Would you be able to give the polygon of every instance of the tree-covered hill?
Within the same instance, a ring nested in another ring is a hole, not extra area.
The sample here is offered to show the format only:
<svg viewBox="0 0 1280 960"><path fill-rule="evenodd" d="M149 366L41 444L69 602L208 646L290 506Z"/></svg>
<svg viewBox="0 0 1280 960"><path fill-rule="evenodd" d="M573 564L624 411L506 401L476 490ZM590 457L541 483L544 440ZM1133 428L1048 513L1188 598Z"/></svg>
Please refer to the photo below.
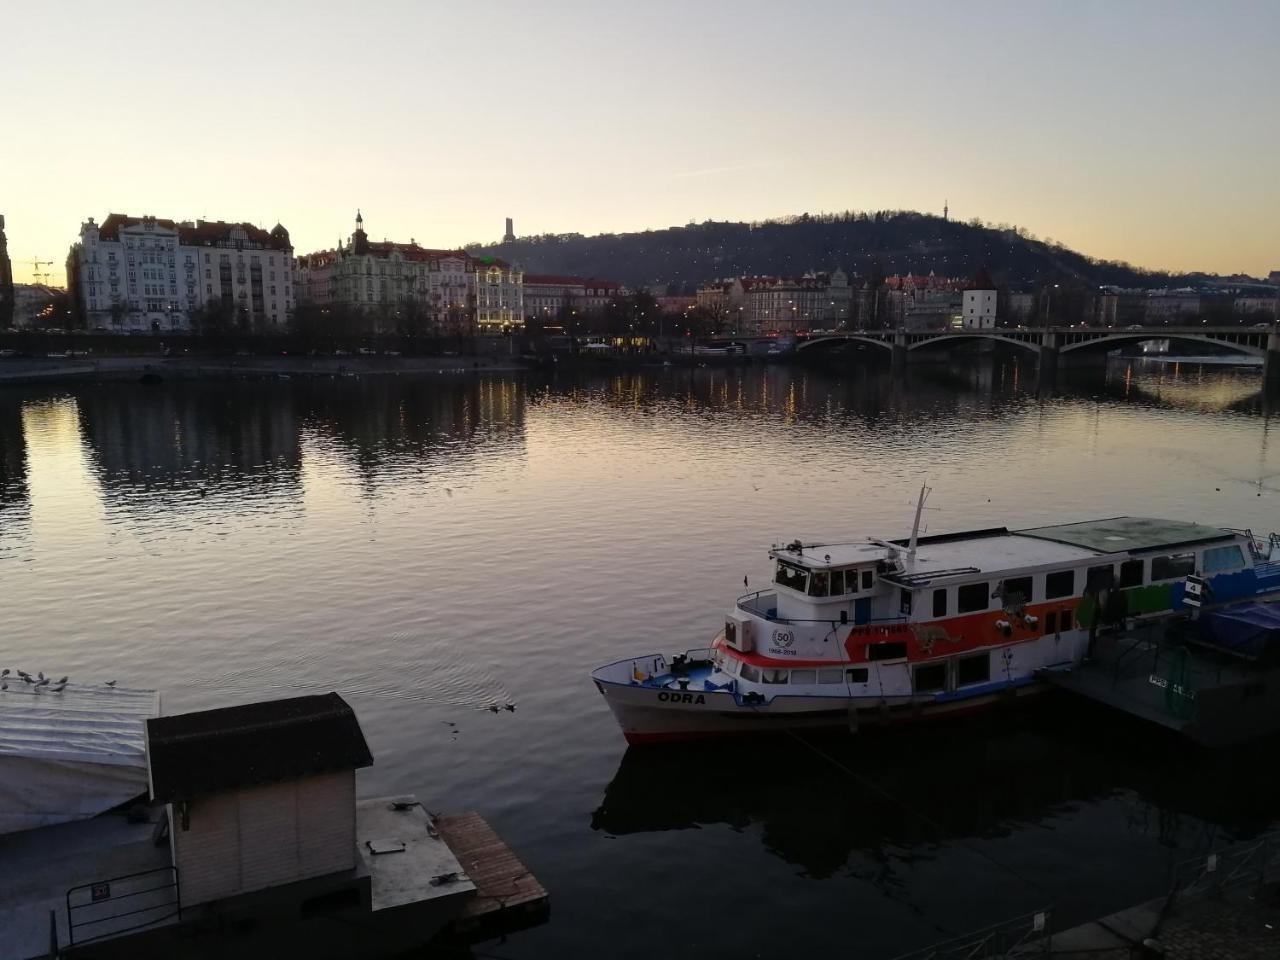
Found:
<svg viewBox="0 0 1280 960"><path fill-rule="evenodd" d="M936 272L940 276L966 277L987 266L996 282L1016 288L1063 281L1078 285L1165 286L1189 281L1190 277L1138 269L1126 263L1094 260L1050 240L1041 240L1019 228L973 221L962 223L913 212L896 211L795 217L761 222L711 222L635 233L588 236L573 234L536 236L493 245L473 245L470 250L515 261L532 273L569 274L615 279L633 287L667 287L670 293L690 293L700 284L721 277L758 274L793 274L842 268L854 276Z"/></svg>

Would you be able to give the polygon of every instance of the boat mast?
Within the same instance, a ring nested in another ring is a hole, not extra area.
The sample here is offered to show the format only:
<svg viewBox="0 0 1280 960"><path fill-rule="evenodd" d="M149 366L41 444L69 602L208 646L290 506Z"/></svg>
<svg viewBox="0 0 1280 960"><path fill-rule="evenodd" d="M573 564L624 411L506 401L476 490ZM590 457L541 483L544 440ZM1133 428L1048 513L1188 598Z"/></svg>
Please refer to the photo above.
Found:
<svg viewBox="0 0 1280 960"><path fill-rule="evenodd" d="M926 499L931 490L927 485L922 484L914 519L907 557L907 561L915 561L919 530L922 513Z"/></svg>

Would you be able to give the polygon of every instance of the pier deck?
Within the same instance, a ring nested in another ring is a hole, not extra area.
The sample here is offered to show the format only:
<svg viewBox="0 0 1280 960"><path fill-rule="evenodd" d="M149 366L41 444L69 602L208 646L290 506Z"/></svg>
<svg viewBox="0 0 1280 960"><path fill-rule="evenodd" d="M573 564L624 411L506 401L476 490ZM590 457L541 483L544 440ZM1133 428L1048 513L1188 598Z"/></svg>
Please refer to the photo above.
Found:
<svg viewBox="0 0 1280 960"><path fill-rule="evenodd" d="M475 896L468 901L453 926L455 934L466 939L479 940L546 922L549 915L549 900L547 892L525 866L479 814L471 812L439 816L436 827L475 885Z"/></svg>
<svg viewBox="0 0 1280 960"><path fill-rule="evenodd" d="M1041 671L1039 676L1053 686L1174 731L1204 746L1221 747L1280 732L1280 669L1266 669L1191 645L1171 644L1164 639L1163 626L1153 624L1128 633L1096 638L1092 657L1078 666Z"/></svg>

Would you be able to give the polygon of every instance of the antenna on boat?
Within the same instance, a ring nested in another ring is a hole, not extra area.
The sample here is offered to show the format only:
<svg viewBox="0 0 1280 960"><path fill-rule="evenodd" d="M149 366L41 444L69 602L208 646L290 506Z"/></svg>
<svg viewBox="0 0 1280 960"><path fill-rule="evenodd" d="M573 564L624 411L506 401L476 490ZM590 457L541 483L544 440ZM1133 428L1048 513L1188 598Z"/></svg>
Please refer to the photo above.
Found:
<svg viewBox="0 0 1280 960"><path fill-rule="evenodd" d="M921 518L925 503L931 490L927 485L922 483L914 519L907 556L907 561L915 560Z"/></svg>

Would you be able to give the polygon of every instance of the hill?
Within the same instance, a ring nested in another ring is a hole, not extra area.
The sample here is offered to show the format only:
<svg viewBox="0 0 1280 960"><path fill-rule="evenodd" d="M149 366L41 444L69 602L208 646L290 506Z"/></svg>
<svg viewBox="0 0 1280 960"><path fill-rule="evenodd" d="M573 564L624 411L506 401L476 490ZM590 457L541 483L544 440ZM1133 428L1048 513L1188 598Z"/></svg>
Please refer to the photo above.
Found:
<svg viewBox="0 0 1280 960"><path fill-rule="evenodd" d="M1160 286L1192 282L1194 277L1139 269L1126 263L1095 260L1056 243L1038 239L1019 228L971 221L963 223L909 211L807 215L756 222L708 222L645 232L588 236L579 234L541 235L493 245L472 245L467 248L477 254L494 255L516 262L532 273L574 274L614 279L632 287L665 287L673 294L692 293L698 285L720 277L760 274L798 274L810 270L845 269L851 277L913 273L965 277L986 266L996 282L1017 289L1050 281L1085 285Z"/></svg>

